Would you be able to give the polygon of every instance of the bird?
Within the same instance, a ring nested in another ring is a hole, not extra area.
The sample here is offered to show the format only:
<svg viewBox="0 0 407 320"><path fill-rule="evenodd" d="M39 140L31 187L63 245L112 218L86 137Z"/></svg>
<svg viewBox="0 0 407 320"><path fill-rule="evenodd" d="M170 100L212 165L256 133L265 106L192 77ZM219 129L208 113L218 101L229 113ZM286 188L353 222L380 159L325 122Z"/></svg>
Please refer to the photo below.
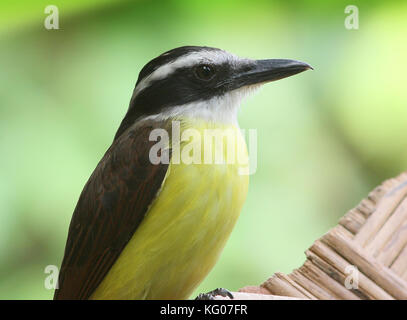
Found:
<svg viewBox="0 0 407 320"><path fill-rule="evenodd" d="M238 123L238 111L244 98L264 84L294 75L312 68L309 64L292 59L268 59L258 60L240 57L221 49L204 46L183 46L168 51L151 60L141 69L126 113L114 137L113 141L84 186L72 216L54 298L58 300L111 299L187 299L215 265L239 216L248 191L249 175L240 170L247 165L248 154L246 144ZM225 138L208 151L202 141L207 131L221 132ZM206 161L229 142L238 150L228 159L225 149L220 151L220 161ZM235 161L238 155L244 160ZM191 158L192 150L196 154Z"/></svg>

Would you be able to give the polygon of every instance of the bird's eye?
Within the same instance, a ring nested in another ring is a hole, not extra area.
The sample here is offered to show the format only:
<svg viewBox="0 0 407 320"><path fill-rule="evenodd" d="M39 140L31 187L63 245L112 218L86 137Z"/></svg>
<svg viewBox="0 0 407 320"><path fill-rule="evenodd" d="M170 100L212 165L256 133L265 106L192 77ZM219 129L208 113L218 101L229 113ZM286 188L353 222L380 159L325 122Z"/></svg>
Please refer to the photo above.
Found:
<svg viewBox="0 0 407 320"><path fill-rule="evenodd" d="M201 80L208 81L212 79L214 77L215 73L215 69L213 66L207 65L200 65L195 68L195 74L197 78Z"/></svg>

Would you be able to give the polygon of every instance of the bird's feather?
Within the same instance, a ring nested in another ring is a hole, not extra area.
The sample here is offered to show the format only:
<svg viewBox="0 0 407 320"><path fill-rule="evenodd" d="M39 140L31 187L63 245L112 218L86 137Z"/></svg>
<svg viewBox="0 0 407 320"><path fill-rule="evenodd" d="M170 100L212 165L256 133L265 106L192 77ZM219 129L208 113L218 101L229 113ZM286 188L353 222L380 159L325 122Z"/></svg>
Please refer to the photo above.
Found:
<svg viewBox="0 0 407 320"><path fill-rule="evenodd" d="M88 299L108 272L140 224L161 187L168 168L168 164L152 164L149 158L150 147L157 142L148 140L150 133L153 129L166 127L164 122L143 122L143 124L137 124L131 127L118 137L107 151L84 187L74 212L69 229L68 237L59 277L59 288L55 292L54 299Z"/></svg>

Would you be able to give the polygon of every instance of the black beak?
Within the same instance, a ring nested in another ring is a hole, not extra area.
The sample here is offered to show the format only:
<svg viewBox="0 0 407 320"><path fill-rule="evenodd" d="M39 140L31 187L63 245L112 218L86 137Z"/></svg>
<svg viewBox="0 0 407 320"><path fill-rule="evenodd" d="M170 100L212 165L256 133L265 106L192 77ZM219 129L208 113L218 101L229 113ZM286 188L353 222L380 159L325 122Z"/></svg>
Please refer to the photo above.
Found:
<svg viewBox="0 0 407 320"><path fill-rule="evenodd" d="M309 65L300 61L284 59L269 59L265 60L256 60L240 69L232 80L234 89L244 86L264 83L278 80L300 73L309 69L314 69Z"/></svg>

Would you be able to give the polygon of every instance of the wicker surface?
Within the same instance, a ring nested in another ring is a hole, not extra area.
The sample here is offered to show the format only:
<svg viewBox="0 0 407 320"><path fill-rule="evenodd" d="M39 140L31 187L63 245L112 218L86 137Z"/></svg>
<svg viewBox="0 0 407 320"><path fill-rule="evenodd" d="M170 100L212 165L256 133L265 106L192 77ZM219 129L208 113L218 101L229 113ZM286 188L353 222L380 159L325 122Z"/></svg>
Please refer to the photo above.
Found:
<svg viewBox="0 0 407 320"><path fill-rule="evenodd" d="M288 275L281 273L276 273L259 287L245 287L239 291L243 292L283 296L304 299L407 299L407 171L398 177L387 181L373 191L357 206L340 219L339 224L315 242L306 252L307 261L301 266Z"/></svg>

